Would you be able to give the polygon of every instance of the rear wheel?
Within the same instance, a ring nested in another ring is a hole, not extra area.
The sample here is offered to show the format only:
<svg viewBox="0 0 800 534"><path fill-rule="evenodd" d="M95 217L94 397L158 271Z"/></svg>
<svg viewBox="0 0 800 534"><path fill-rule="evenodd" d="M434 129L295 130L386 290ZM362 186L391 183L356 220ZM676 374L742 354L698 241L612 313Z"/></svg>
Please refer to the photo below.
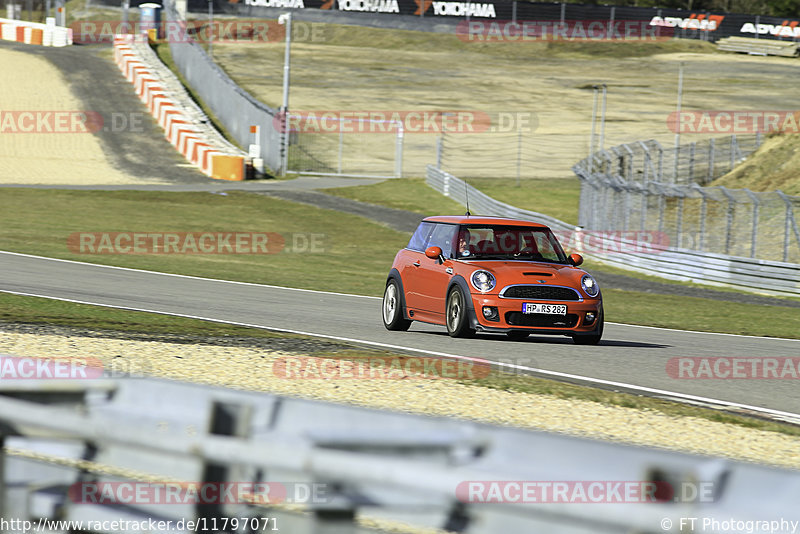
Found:
<svg viewBox="0 0 800 534"><path fill-rule="evenodd" d="M515 330L517 331L511 331L506 333L506 336L510 339L516 341L520 341L524 340L528 338L530 334L528 332Z"/></svg>
<svg viewBox="0 0 800 534"><path fill-rule="evenodd" d="M594 331L589 334L573 334L572 337L574 343L578 345L597 345L600 341L602 337L604 326L604 315L601 308L599 319L598 317L598 323Z"/></svg>
<svg viewBox="0 0 800 534"><path fill-rule="evenodd" d="M457 286L450 291L447 299L446 308L446 324L449 335L453 337L470 337L476 332L470 328L466 299L461 289Z"/></svg>
<svg viewBox="0 0 800 534"><path fill-rule="evenodd" d="M384 325L386 329L394 331L405 331L409 329L412 321L405 318L402 294L398 284L393 278L387 284L384 295L382 307L382 313Z"/></svg>

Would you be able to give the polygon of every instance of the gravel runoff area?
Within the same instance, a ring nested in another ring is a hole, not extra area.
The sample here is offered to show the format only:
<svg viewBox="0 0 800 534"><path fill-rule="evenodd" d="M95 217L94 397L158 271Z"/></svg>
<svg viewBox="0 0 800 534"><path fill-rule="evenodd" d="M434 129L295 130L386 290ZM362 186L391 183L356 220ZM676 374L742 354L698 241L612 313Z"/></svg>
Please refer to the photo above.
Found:
<svg viewBox="0 0 800 534"><path fill-rule="evenodd" d="M138 99L131 84L126 81L112 60L109 47L79 46L57 49L3 42L0 46L0 63L3 67L3 74L0 78L0 107L4 113L0 125L0 183L25 185L38 184L77 185L104 184L113 185L132 184L203 183L212 181L191 165L167 142L161 129ZM91 128L84 128L70 122L56 124L55 116L71 117L80 112L90 112ZM15 132L20 127L31 128L16 112L33 112L37 118L36 132Z"/></svg>
<svg viewBox="0 0 800 534"><path fill-rule="evenodd" d="M0 324L0 353L25 357L99 359L106 369L128 369L140 374L196 383L235 388L412 413L445 416L613 441L800 469L800 438L690 417L673 417L651 411L604 405L590 401L558 399L550 396L510 392L463 384L449 379L361 380L286 379L273 374L273 365L279 358L308 355L320 350L331 350L331 342L304 339L202 338L179 336L114 335L64 327Z"/></svg>

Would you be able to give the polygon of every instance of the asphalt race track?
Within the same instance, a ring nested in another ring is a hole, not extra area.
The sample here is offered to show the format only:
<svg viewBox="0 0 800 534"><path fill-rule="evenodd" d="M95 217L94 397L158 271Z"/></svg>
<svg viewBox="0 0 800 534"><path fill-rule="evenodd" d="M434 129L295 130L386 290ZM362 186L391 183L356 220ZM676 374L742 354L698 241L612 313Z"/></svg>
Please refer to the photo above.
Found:
<svg viewBox="0 0 800 534"><path fill-rule="evenodd" d="M792 414L800 414L800 393L794 380L734 379L676 379L669 376L665 368L672 357L800 357L800 340L791 340L681 331L607 323L603 342L598 346L575 346L569 338L534 336L523 342L507 341L504 336L484 335L471 339L451 339L444 328L415 322L409 332L389 332L384 329L380 316L381 300L374 298L205 279L126 269L0 252L0 291L211 319L358 341L369 344L486 360L507 364L507 370L547 376L579 382L586 381L565 374L616 383L615 389L651 388L645 394L670 397L666 392L699 397Z"/></svg>

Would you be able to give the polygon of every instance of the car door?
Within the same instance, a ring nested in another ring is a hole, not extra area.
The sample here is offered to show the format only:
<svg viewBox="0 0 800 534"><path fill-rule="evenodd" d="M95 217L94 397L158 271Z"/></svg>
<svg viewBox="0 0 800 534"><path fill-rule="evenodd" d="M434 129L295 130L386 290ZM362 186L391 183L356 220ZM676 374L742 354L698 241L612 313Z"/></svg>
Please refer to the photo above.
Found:
<svg viewBox="0 0 800 534"><path fill-rule="evenodd" d="M443 263L438 259L431 259L423 254L418 269L418 284L419 292L418 297L419 307L428 312L444 317L445 309L446 291L453 273L451 256L454 252L455 242L457 235L458 226L454 224L437 223L427 243L427 247L436 246L441 248L446 259Z"/></svg>
<svg viewBox="0 0 800 534"><path fill-rule="evenodd" d="M411 311L423 310L421 296L424 291L420 268L427 259L424 252L435 228L435 223L421 222L403 253L403 262L400 270L405 298L406 308Z"/></svg>

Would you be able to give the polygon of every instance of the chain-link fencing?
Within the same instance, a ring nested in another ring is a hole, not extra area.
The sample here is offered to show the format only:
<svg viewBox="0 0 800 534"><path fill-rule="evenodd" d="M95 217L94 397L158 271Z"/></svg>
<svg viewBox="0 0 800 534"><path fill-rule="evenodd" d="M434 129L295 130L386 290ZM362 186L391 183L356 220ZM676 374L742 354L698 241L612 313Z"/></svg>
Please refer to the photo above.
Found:
<svg viewBox="0 0 800 534"><path fill-rule="evenodd" d="M669 246L687 250L794 263L800 263L800 231L795 214L800 210L800 197L793 197L780 192L754 192L747 189L730 189L720 186L703 186L731 170L760 145L760 137L729 137L666 149L654 140L625 144L595 153L581 161L572 168L582 181L579 221L582 226L596 230L656 230L669 238Z"/></svg>
<svg viewBox="0 0 800 534"><path fill-rule="evenodd" d="M188 86L213 113L231 137L246 151L251 144L259 145L259 154L266 166L276 171L281 168L282 136L278 111L266 106L241 88L218 66L214 62L196 41L185 36L169 39L170 51L176 66ZM164 14L168 22L179 22L183 20L175 9L174 0L165 0L164 5ZM253 126L258 126L257 133L252 132Z"/></svg>

